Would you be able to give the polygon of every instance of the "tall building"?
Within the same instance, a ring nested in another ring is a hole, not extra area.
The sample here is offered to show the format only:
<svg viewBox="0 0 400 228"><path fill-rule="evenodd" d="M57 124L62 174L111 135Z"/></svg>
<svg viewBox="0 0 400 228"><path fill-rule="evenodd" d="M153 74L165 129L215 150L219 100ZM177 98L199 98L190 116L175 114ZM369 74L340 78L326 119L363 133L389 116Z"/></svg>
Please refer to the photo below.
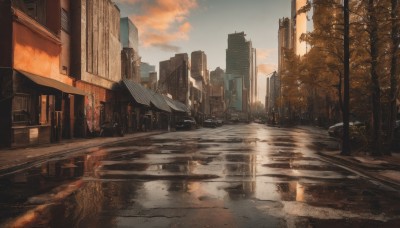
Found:
<svg viewBox="0 0 400 228"><path fill-rule="evenodd" d="M226 117L225 116L225 109L224 86L224 78L225 72L219 67L218 66L215 70L210 72L210 91L209 96L210 114L217 117L222 118Z"/></svg>
<svg viewBox="0 0 400 228"><path fill-rule="evenodd" d="M155 91L157 90L157 77L156 66L154 65L150 65L149 63L141 62L140 65L140 70L141 84L147 88L151 89Z"/></svg>
<svg viewBox="0 0 400 228"><path fill-rule="evenodd" d="M292 32L293 48L296 55L301 56L305 55L307 52L307 46L306 42L304 42L300 41L300 39L301 35L307 33L307 14L305 13L299 13L298 11L307 4L307 0L292 0L291 7L291 12Z"/></svg>
<svg viewBox="0 0 400 228"><path fill-rule="evenodd" d="M87 92L87 97L85 101L85 115L88 128L90 132L100 131L101 124L114 118L115 100L115 94L112 89L121 79L121 61L120 24L120 12L118 7L109 0L100 0L96 1L71 1L70 5L73 13L71 17L72 29L72 47L71 72L77 81L75 86Z"/></svg>
<svg viewBox="0 0 400 228"><path fill-rule="evenodd" d="M293 48L293 43L291 38L292 36L292 31L290 27L291 26L291 22L289 18L281 18L283 19L279 19L278 42L278 73L281 73L282 68L283 70L285 55L285 51Z"/></svg>
<svg viewBox="0 0 400 228"><path fill-rule="evenodd" d="M193 83L193 87L200 91L200 95L198 100L199 104L199 109L198 111L205 114L205 115L209 115L210 113L209 102L209 73L207 69L207 58L206 54L202 51L195 51L191 53L191 77L196 81Z"/></svg>
<svg viewBox="0 0 400 228"><path fill-rule="evenodd" d="M268 88L267 91L269 91L268 100L268 104L269 110L267 111L271 114L275 114L279 113L278 106L277 104L280 96L281 94L280 77L279 76L275 71L269 79L267 83Z"/></svg>
<svg viewBox="0 0 400 228"><path fill-rule="evenodd" d="M251 73L251 94L250 99L251 104L254 104L257 100L258 95L257 84L258 80L257 79L258 72L257 61L257 53L255 48L252 48L252 57L251 64L252 62Z"/></svg>
<svg viewBox="0 0 400 228"><path fill-rule="evenodd" d="M120 19L120 35L122 47L121 58L121 74L123 79L129 79L135 82L140 83L141 78L139 73L140 63L139 49L138 46L139 41L138 34L138 30L136 26L132 22L129 18L125 17Z"/></svg>
<svg viewBox="0 0 400 228"><path fill-rule="evenodd" d="M170 94L172 97L172 99L179 101L186 105L189 105L189 68L189 58L187 53L181 53L176 55L168 60L160 62L159 67L159 78L158 87L160 92L166 94Z"/></svg>
<svg viewBox="0 0 400 228"><path fill-rule="evenodd" d="M195 79L196 80L201 80L205 82L207 84L209 80L206 76L207 76L207 58L206 54L202 51L195 51L191 53L191 77Z"/></svg>
<svg viewBox="0 0 400 228"><path fill-rule="evenodd" d="M241 78L242 80L241 84L242 84L240 100L236 100L235 110L231 111L237 111L249 114L250 110L250 102L254 100L254 94L253 90L256 71L255 64L255 52L252 46L252 42L246 40L244 31L239 33L228 34L228 47L226 51L226 74L231 76L227 77L231 80L237 81L241 81L237 79ZM240 106L236 104L241 103Z"/></svg>
<svg viewBox="0 0 400 228"><path fill-rule="evenodd" d="M141 62L140 65L140 71L141 79L144 80L149 77L150 73L155 72L156 70L156 66L154 65L150 65L150 64L145 62Z"/></svg>

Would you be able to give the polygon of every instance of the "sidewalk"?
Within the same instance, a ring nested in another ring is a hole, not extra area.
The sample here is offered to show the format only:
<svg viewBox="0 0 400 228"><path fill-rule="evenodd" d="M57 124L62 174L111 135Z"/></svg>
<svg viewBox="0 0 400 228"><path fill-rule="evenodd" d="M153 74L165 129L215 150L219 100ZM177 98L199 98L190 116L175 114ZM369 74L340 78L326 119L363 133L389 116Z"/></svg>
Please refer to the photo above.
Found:
<svg viewBox="0 0 400 228"><path fill-rule="evenodd" d="M319 145L323 148L317 153L324 158L335 164L339 164L357 171L358 172L363 175L377 180L399 190L400 190L400 153L394 153L390 156L373 157L365 153L357 152L352 152L352 156L341 156L338 147L338 141L336 143L333 139L331 143L327 141ZM297 126L298 128L315 132L317 132L322 135L329 137L326 129L320 127L308 126Z"/></svg>
<svg viewBox="0 0 400 228"><path fill-rule="evenodd" d="M64 140L59 143L45 144L32 147L0 150L0 176L6 175L22 168L26 168L32 166L36 163L41 162L44 160L63 155L70 153L76 152L94 147L98 147L102 146L130 140L136 138L145 137L165 133L165 131L153 131L151 132L140 132L126 135L123 137L100 137L88 139L78 139Z"/></svg>
<svg viewBox="0 0 400 228"><path fill-rule="evenodd" d="M380 181L396 189L400 190L400 153L394 153L390 156L373 157L369 155L363 153L359 153L348 156L344 156L340 155L340 151L323 151L318 153L323 157L333 162L350 168L355 170L364 175L375 179Z"/></svg>

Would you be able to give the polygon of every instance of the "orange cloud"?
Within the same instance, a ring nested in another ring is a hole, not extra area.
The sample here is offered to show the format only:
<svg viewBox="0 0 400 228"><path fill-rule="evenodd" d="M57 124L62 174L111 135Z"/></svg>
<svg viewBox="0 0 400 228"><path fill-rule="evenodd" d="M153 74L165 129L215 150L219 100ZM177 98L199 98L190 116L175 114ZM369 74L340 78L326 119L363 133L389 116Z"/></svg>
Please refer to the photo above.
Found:
<svg viewBox="0 0 400 228"><path fill-rule="evenodd" d="M276 65L272 64L261 64L259 65L258 66L258 74L264 76L273 72L274 71L276 71Z"/></svg>
<svg viewBox="0 0 400 228"><path fill-rule="evenodd" d="M151 1L147 0L120 0L116 2L132 4L140 9L140 14L131 15L130 18L137 27L139 28L140 40L143 46L155 46L159 47L163 45L171 46L170 43L175 41L188 39L191 26L187 18L193 9L197 8L197 0L155 0Z"/></svg>
<svg viewBox="0 0 400 228"><path fill-rule="evenodd" d="M271 49L257 49L257 60L260 61L266 60L275 50Z"/></svg>

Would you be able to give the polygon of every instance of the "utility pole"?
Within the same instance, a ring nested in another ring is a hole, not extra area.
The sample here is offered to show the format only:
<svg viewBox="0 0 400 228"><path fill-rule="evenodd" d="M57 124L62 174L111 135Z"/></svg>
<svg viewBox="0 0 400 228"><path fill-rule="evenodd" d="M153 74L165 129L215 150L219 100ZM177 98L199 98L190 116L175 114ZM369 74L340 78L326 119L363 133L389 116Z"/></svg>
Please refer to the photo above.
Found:
<svg viewBox="0 0 400 228"><path fill-rule="evenodd" d="M343 131L342 146L341 155L349 156L351 152L350 148L349 131L349 89L350 67L350 61L349 38L349 0L344 0L343 6L344 20L344 85L343 118Z"/></svg>

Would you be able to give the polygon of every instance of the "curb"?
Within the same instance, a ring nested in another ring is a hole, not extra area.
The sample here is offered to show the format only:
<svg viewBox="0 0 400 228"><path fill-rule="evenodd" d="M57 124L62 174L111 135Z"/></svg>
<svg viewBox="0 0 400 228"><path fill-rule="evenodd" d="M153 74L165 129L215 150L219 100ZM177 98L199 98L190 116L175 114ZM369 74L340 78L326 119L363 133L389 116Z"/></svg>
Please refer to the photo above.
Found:
<svg viewBox="0 0 400 228"><path fill-rule="evenodd" d="M364 176L375 180L376 181L380 182L387 186L388 186L397 190L400 190L400 183L395 181L391 179L375 173L372 173L378 169L372 169L357 162L353 162L349 161L346 159L339 158L336 156L329 155L325 153L321 152L317 152L317 154L333 163L338 164L345 167L354 170L352 171L356 171Z"/></svg>
<svg viewBox="0 0 400 228"><path fill-rule="evenodd" d="M68 154L72 154L81 151L91 148L95 146L100 147L107 145L111 145L135 139L147 137L168 133L168 131L160 131L156 132L138 136L132 135L132 137L119 137L115 141L99 143L95 145L90 145L63 150L60 150L56 152L52 152L42 155L35 156L30 158L22 159L8 165L0 167L0 177L3 177L38 165L48 160L59 156L63 156ZM60 144L53 145L56 146Z"/></svg>

